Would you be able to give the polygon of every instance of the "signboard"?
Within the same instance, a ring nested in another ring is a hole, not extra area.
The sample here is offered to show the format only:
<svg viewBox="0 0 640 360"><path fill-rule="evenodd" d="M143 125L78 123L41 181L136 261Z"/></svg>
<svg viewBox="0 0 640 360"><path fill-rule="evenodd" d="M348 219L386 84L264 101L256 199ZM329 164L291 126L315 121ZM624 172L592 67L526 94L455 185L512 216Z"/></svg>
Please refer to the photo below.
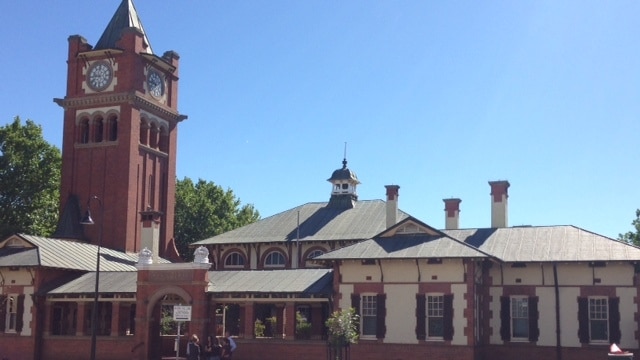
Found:
<svg viewBox="0 0 640 360"><path fill-rule="evenodd" d="M191 311L192 307L190 306L186 306L174 305L173 312L173 319L176 321L191 321Z"/></svg>

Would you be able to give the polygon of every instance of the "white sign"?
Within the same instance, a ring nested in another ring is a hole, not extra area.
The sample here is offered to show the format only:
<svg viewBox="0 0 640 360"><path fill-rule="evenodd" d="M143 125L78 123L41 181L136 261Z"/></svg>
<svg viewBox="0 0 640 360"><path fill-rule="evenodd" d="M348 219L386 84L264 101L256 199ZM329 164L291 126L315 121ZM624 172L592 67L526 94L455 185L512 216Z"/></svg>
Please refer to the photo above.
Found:
<svg viewBox="0 0 640 360"><path fill-rule="evenodd" d="M173 319L176 321L191 321L191 311L192 307L190 306L186 306L174 305L173 312Z"/></svg>

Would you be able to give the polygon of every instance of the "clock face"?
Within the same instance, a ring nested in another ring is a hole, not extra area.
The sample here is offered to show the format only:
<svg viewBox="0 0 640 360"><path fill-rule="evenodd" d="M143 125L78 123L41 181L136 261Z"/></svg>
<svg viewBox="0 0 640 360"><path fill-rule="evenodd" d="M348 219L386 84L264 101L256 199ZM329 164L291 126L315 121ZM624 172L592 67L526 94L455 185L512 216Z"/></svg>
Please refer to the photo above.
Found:
<svg viewBox="0 0 640 360"><path fill-rule="evenodd" d="M99 61L90 66L88 73L88 84L93 90L100 91L104 90L110 83L112 78L112 72L111 68L107 63L103 61Z"/></svg>
<svg viewBox="0 0 640 360"><path fill-rule="evenodd" d="M150 71L147 80L147 85L149 93L154 97L158 98L162 96L164 92L164 82L161 76L158 72L154 71Z"/></svg>

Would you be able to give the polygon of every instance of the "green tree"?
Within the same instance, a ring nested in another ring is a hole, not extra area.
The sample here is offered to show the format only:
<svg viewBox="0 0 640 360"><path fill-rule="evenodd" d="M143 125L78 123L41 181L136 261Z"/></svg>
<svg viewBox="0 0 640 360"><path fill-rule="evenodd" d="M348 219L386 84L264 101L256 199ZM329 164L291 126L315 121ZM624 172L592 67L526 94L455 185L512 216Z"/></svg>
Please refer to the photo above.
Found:
<svg viewBox="0 0 640 360"><path fill-rule="evenodd" d="M640 209L637 209L635 215L636 213L636 219L633 220L631 224L635 229L635 231L630 231L624 234L619 234L618 240L626 242L640 247Z"/></svg>
<svg viewBox="0 0 640 360"><path fill-rule="evenodd" d="M174 232L176 240L176 246L182 258L187 260L192 258L192 250L188 249L189 244L214 236L257 221L260 217L259 212L250 204L241 205L240 200L235 197L233 191L229 189L225 190L212 182L208 182L202 179L195 183L189 178L177 181L176 190L175 223Z"/></svg>
<svg viewBox="0 0 640 360"><path fill-rule="evenodd" d="M28 119L23 126L19 117L15 117L13 123L0 127L0 239L18 232L42 236L49 236L55 229L58 216L59 198L59 189L61 166L61 155L59 149L44 140L41 126Z"/></svg>

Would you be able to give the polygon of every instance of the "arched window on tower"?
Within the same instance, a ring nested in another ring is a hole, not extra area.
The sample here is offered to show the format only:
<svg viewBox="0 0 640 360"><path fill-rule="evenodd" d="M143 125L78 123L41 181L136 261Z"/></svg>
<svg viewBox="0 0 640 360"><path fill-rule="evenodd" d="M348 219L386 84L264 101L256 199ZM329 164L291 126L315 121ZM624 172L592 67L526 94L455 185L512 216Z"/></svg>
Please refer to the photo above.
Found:
<svg viewBox="0 0 640 360"><path fill-rule="evenodd" d="M157 149L158 144L158 140L159 130L156 124L152 123L151 123L149 131L149 142L148 146L152 148Z"/></svg>
<svg viewBox="0 0 640 360"><path fill-rule="evenodd" d="M140 121L140 128L139 143L146 146L148 143L149 127L148 123L146 119L142 118Z"/></svg>
<svg viewBox="0 0 640 360"><path fill-rule="evenodd" d="M94 142L98 143L103 141L104 129L104 121L102 117L103 116L97 116L94 120Z"/></svg>
<svg viewBox="0 0 640 360"><path fill-rule="evenodd" d="M168 148L169 136L168 131L165 127L161 127L160 129L159 138L159 150L163 152L168 152Z"/></svg>
<svg viewBox="0 0 640 360"><path fill-rule="evenodd" d="M118 137L118 119L116 114L109 116L108 123L107 121L108 127L108 140L111 141L116 141Z"/></svg>
<svg viewBox="0 0 640 360"><path fill-rule="evenodd" d="M90 130L89 124L89 120L88 118L84 118L80 121L79 130L79 142L82 144L87 144L89 141L89 128Z"/></svg>

